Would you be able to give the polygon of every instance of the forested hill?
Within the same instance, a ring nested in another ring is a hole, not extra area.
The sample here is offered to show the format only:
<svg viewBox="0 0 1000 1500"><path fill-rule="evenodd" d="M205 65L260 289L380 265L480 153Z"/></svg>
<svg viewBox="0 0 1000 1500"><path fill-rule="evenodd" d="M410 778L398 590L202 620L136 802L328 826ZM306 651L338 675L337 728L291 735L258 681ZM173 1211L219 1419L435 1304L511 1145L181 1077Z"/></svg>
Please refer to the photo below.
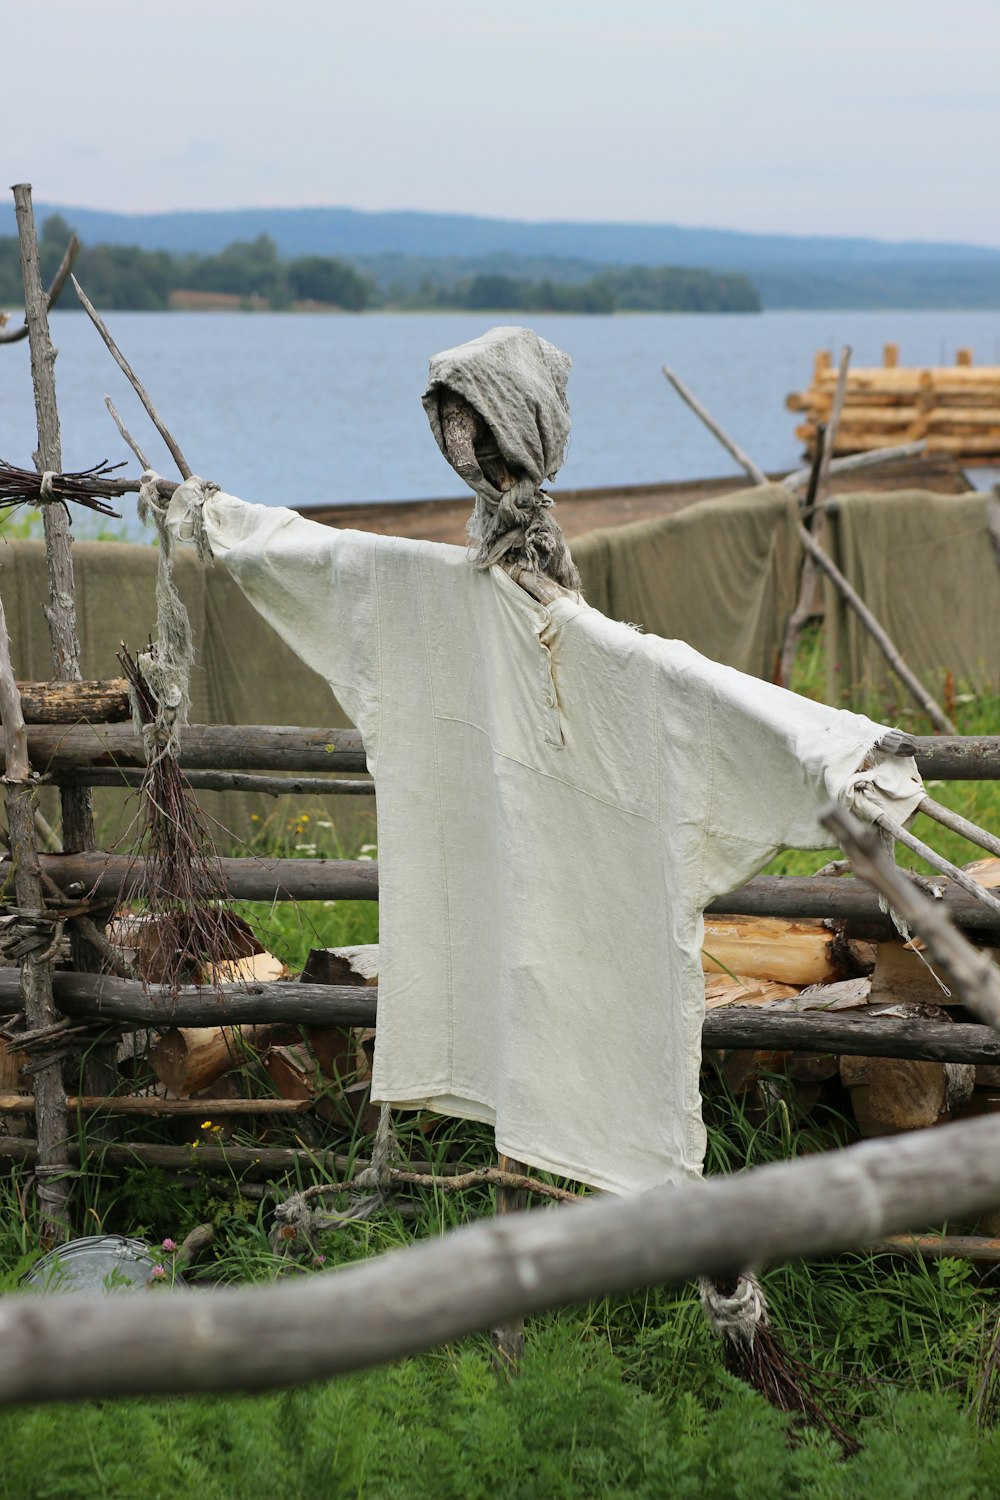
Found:
<svg viewBox="0 0 1000 1500"><path fill-rule="evenodd" d="M412 263L381 276L357 269L340 258L313 254L284 259L269 236L234 242L216 254L174 253L126 245L82 243L75 271L96 306L131 310L200 309L226 306L274 310L327 307L356 312L379 306L405 309L456 308L478 311L608 313L619 311L759 312L761 300L748 280L741 275L684 268L635 266L559 276L559 262L542 262L541 276L507 263L500 270L474 261L463 267L449 263ZM63 217L52 214L41 223L40 254L43 282L52 279L72 230ZM18 240L0 236L0 306L16 306L22 297Z"/></svg>
<svg viewBox="0 0 1000 1500"><path fill-rule="evenodd" d="M463 276L501 274L538 281L581 282L605 270L629 267L693 267L749 277L767 307L1000 307L1000 249L949 242L896 242L856 237L770 235L662 224L535 223L460 215L413 212L366 212L344 208L256 209L127 215L87 209L57 209L38 204L38 220L58 211L72 223L86 243L137 247L179 255L217 256L235 241L249 243L266 234L286 262L311 256L340 259L366 271L379 286L387 286L386 265L393 263L397 285L419 286L412 272L417 265L433 285L449 284ZM13 205L0 203L0 236L15 234Z"/></svg>

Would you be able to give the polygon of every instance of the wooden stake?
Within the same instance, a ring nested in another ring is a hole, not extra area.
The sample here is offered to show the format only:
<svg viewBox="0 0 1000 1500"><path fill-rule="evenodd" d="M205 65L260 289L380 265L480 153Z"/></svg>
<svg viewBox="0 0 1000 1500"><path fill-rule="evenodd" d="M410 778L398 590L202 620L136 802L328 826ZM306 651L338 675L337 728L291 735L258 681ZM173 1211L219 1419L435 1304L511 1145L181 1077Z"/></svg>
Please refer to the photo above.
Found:
<svg viewBox="0 0 1000 1500"><path fill-rule="evenodd" d="M7 758L6 801L18 908L42 916L45 906L32 811L32 779L28 761L26 732L11 662L5 615L0 597L0 707ZM41 1241L46 1248L68 1237L71 1231L68 1204L65 1099L59 1060L40 1065L35 1075L37 1155L37 1188ZM21 995L30 1030L56 1026L60 1019L52 998L52 951L40 932L41 946L24 958L21 968Z"/></svg>
<svg viewBox="0 0 1000 1500"><path fill-rule="evenodd" d="M494 1363L499 1373L509 1377L517 1374L523 1361L525 1343L524 1318L514 1318L491 1329L491 1338L494 1354ZM498 1185L495 1190L496 1216L501 1221L509 1215L522 1212L527 1206L527 1194L522 1188ZM525 1164L501 1153L498 1160L499 1172L506 1174L523 1175L527 1170Z"/></svg>
<svg viewBox="0 0 1000 1500"><path fill-rule="evenodd" d="M931 696L905 662L885 631L846 578L802 523L797 527L800 539L807 552L832 581L846 602L855 612L882 651L890 665L942 733L953 735L957 733L956 727ZM662 372L689 406L758 485L769 483L766 475L722 429L676 375L665 366Z"/></svg>
<svg viewBox="0 0 1000 1500"><path fill-rule="evenodd" d="M54 371L56 352L51 339L48 320L48 300L42 286L30 184L17 184L13 189L18 227L39 444L33 459L41 472L60 472L62 465L61 444ZM82 681L80 647L76 624L75 589L69 520L64 505L46 504L42 507L50 597L46 615L49 627L55 679L63 683ZM91 788L84 786L68 786L60 789L63 849L70 853L96 847ZM84 1064L86 1088L97 1093L111 1093L117 1084L117 1063L114 1051L99 1047L89 1054ZM100 956L80 934L71 931L71 947L76 968L95 971L100 969Z"/></svg>

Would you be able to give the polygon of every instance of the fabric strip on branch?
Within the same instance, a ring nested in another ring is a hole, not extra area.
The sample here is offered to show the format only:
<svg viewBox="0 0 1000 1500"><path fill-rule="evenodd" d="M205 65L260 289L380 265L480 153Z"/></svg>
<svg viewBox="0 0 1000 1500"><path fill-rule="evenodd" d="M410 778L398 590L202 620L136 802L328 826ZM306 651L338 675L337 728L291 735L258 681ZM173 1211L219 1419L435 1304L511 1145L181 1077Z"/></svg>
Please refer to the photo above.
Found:
<svg viewBox="0 0 1000 1500"><path fill-rule="evenodd" d="M579 589L579 578L561 530L549 514L554 501L540 489L543 481L554 478L562 464L571 425L566 391L570 357L529 329L499 326L472 341L432 357L423 402L434 436L448 461L452 462L442 423L442 404L454 395L467 402L478 418L473 455L458 471L475 492L476 502L467 530L475 567L484 570L497 563L521 566L534 573L545 574L564 587Z"/></svg>
<svg viewBox="0 0 1000 1500"><path fill-rule="evenodd" d="M160 505L158 491L159 476L151 470L146 470L138 498L138 512L141 522L155 525L160 545L156 580L157 640L147 651L137 654L138 668L156 704L155 720L150 724L136 696L132 695L133 717L137 732L143 739L150 763L161 755L175 753L179 745L179 733L188 721L190 709L190 677L194 662L194 645L189 617L174 582L171 555L172 540L165 524L166 510ZM195 539L199 557L206 561L206 545L196 532Z"/></svg>

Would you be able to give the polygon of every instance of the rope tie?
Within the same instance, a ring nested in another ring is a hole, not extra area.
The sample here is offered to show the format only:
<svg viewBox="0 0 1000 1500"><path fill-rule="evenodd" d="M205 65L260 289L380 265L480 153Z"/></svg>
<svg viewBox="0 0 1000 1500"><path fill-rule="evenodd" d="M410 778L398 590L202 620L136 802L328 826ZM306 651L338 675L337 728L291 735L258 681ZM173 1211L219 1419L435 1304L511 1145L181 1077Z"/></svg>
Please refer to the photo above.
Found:
<svg viewBox="0 0 1000 1500"><path fill-rule="evenodd" d="M763 1290L756 1278L749 1274L744 1274L739 1277L735 1291L727 1295L713 1282L707 1278L698 1278L699 1294L702 1308L717 1336L752 1348L757 1329L767 1325L767 1305Z"/></svg>
<svg viewBox="0 0 1000 1500"><path fill-rule="evenodd" d="M43 501L53 501L57 499L54 489L54 481L57 476L55 471L44 471L41 476L40 483L40 499Z"/></svg>
<svg viewBox="0 0 1000 1500"><path fill-rule="evenodd" d="M392 1124L391 1110L389 1104L382 1104L373 1147L371 1164L356 1176L355 1186L365 1192L375 1192L379 1206L384 1203L391 1194L391 1178L392 1162L396 1154L397 1144Z"/></svg>
<svg viewBox="0 0 1000 1500"><path fill-rule="evenodd" d="M555 502L526 475L506 490L498 489L484 479L475 483L476 502L467 527L467 536L473 548L472 565L482 571L498 563L519 564L531 572L547 575L566 588L576 591L580 586L580 577L571 557L561 529L548 513Z"/></svg>

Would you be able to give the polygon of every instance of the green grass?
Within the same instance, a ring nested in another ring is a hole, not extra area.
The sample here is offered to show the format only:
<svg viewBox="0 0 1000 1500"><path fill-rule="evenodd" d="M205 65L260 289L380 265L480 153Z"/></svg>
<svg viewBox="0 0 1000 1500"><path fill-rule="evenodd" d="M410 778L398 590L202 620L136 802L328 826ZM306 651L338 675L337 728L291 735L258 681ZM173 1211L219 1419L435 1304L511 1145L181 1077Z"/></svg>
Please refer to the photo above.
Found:
<svg viewBox="0 0 1000 1500"><path fill-rule="evenodd" d="M10 1500L56 1497L320 1497L617 1497L780 1497L963 1500L1000 1493L1000 1432L981 1422L984 1361L1000 1316L995 1277L958 1260L914 1261L890 1255L861 1254L776 1268L763 1277L774 1324L786 1344L830 1379L832 1403L863 1444L858 1456L845 1461L828 1438L802 1431L790 1442L787 1421L725 1372L693 1287L655 1287L530 1320L524 1373L511 1384L497 1378L481 1336L374 1372L267 1396L151 1399L17 1409L0 1413L0 1472ZM320 1237L316 1251L294 1262L271 1251L272 1204L299 1180L270 1183L262 1199L242 1192L238 1173L219 1183L137 1167L113 1173L95 1162L77 1187L82 1233L115 1230L177 1241L198 1222L213 1221L217 1244L191 1277L199 1282L240 1283L335 1273L338 1266L404 1247L494 1212L492 1192L419 1195L412 1220L390 1212ZM747 1099L731 1096L712 1074L704 1081L711 1174L829 1148L851 1138L851 1122L829 1101L805 1115L779 1088ZM295 969L311 948L377 941L376 903L326 902L301 905L240 904L264 942ZM492 1132L460 1121L400 1121L405 1151L435 1162L492 1161ZM267 820L250 831L250 849L312 858L344 854L321 809L310 809L279 827ZM23 1213L24 1178L0 1184L0 1287L11 1289L34 1258L34 1220ZM1000 785L984 782L935 785L931 795L989 827L998 826ZM312 1131L307 1143L349 1152L365 1148L358 1136L316 1121L268 1126L269 1145ZM957 707L963 733L1000 733L1000 701L980 698ZM822 682L821 645L806 637L796 686L814 694ZM976 856L968 845L934 825L915 830L958 864ZM825 862L825 854L788 854L770 868L805 874ZM917 733L929 732L919 718L867 703L864 711ZM124 1123L126 1139L176 1139L175 1127Z"/></svg>

